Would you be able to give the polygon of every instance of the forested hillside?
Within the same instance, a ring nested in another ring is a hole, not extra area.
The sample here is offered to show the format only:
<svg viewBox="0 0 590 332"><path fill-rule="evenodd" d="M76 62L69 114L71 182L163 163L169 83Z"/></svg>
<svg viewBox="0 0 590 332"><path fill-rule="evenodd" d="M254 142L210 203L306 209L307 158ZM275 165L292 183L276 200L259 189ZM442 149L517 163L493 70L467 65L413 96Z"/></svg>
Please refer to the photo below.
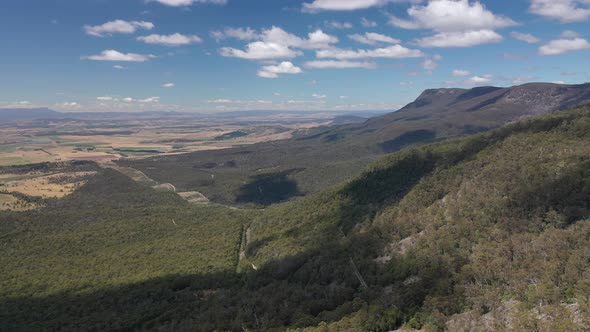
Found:
<svg viewBox="0 0 590 332"><path fill-rule="evenodd" d="M536 83L506 88L494 87L479 87L471 89L438 89L426 90L413 102L398 111L372 118L362 123L319 128L301 134L292 139L215 151L207 151L137 160L123 160L121 164L139 169L160 182L169 182L185 191L200 191L212 201L235 205L268 205L322 190L358 175L367 165L388 153L395 152L413 145L435 142L491 130L528 117L566 109L590 101L590 84L570 85Z"/></svg>
<svg viewBox="0 0 590 332"><path fill-rule="evenodd" d="M405 149L380 159L354 179L315 194L261 210L238 210L220 206L190 206L171 193L161 193L140 185L112 170L105 170L72 195L39 211L0 214L0 246L4 249L0 261L5 271L0 282L0 330L74 330L277 331L388 331L403 328L431 331L585 331L590 321L590 107L584 107L527 120L466 138Z"/></svg>

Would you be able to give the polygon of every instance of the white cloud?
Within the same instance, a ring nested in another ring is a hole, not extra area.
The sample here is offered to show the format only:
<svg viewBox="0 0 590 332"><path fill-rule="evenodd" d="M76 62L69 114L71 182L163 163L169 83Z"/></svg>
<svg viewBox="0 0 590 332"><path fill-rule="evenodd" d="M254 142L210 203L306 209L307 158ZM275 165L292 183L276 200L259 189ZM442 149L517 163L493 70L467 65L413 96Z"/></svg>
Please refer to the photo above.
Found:
<svg viewBox="0 0 590 332"><path fill-rule="evenodd" d="M485 74L487 75L483 75L479 76L480 75L473 76L465 80L461 81L448 81L444 83L448 86L479 86L484 85L493 81L494 80L494 76L490 74Z"/></svg>
<svg viewBox="0 0 590 332"><path fill-rule="evenodd" d="M114 65L113 68L116 69L120 70L127 69L127 67L119 65Z"/></svg>
<svg viewBox="0 0 590 332"><path fill-rule="evenodd" d="M438 63L432 59L425 59L421 64L421 65L424 70L431 71L437 68L438 67Z"/></svg>
<svg viewBox="0 0 590 332"><path fill-rule="evenodd" d="M255 40L261 38L257 31L249 27L243 28L237 28L227 27L222 30L217 30L210 33L212 37L218 41L229 38L234 38L240 40Z"/></svg>
<svg viewBox="0 0 590 332"><path fill-rule="evenodd" d="M65 108L76 108L80 107L80 104L76 102L65 102L61 103L55 105L58 107Z"/></svg>
<svg viewBox="0 0 590 332"><path fill-rule="evenodd" d="M371 45L375 45L379 43L398 44L402 41L382 34L372 32L368 32L362 35L360 34L354 34L347 36L351 39L360 43Z"/></svg>
<svg viewBox="0 0 590 332"><path fill-rule="evenodd" d="M590 20L590 1L586 0L531 0L530 12L554 20L564 23L580 22Z"/></svg>
<svg viewBox="0 0 590 332"><path fill-rule="evenodd" d="M334 48L332 49L320 50L316 52L317 58L332 58L341 60L345 60L369 58L414 58L423 57L424 53L419 50L406 48L400 45L394 45L386 47L368 50L361 49L359 50L347 50Z"/></svg>
<svg viewBox="0 0 590 332"><path fill-rule="evenodd" d="M390 16L390 24L406 29L429 29L441 32L453 32L471 30L487 30L512 26L518 24L510 18L496 15L490 11L478 1L470 3L468 0L437 0L431 1L425 6L413 6L407 10L410 20L401 19L394 16Z"/></svg>
<svg viewBox="0 0 590 332"><path fill-rule="evenodd" d="M374 21L369 20L363 17L361 20L361 25L366 28L372 28L377 26L377 23Z"/></svg>
<svg viewBox="0 0 590 332"><path fill-rule="evenodd" d="M308 34L308 38L305 39L289 33L279 27L273 26L272 28L262 31L261 40L265 42L280 44L291 47L305 49L320 49L327 48L339 41L337 37L325 33L321 30L317 30Z"/></svg>
<svg viewBox="0 0 590 332"><path fill-rule="evenodd" d="M234 105L239 106L243 108L248 108L253 105L269 105L273 104L273 101L267 100L241 100L225 99L221 98L223 99L208 100L207 103L211 104L228 105Z"/></svg>
<svg viewBox="0 0 590 332"><path fill-rule="evenodd" d="M135 102L142 103L159 103L160 99L160 97L153 97L143 98L122 97L104 96L100 96L95 98L97 99L95 100L102 102L114 102L135 103Z"/></svg>
<svg viewBox="0 0 590 332"><path fill-rule="evenodd" d="M151 35L138 37L137 40L142 41L149 44L154 44L168 46L180 46L203 42L201 38L195 35L184 35L179 33L175 33L170 35L165 35L153 34Z"/></svg>
<svg viewBox="0 0 590 332"><path fill-rule="evenodd" d="M321 49L328 48L339 41L337 37L325 33L321 30L317 30L308 34L306 39L289 33L278 27L273 27L265 30L257 37L261 40L246 45L246 50L242 50L229 47L220 48L221 55L228 57L234 57L252 60L277 59L287 59L302 55L302 52L294 50L291 48L306 49Z"/></svg>
<svg viewBox="0 0 590 332"><path fill-rule="evenodd" d="M457 69L452 71L452 76L456 77L467 76L468 76L472 73L468 72L470 71Z"/></svg>
<svg viewBox="0 0 590 332"><path fill-rule="evenodd" d="M493 30L478 30L476 31L452 32L444 32L438 33L432 36L422 38L416 40L416 44L422 47L438 47L442 48L453 47L470 47L484 44L501 42L504 38Z"/></svg>
<svg viewBox="0 0 590 332"><path fill-rule="evenodd" d="M425 0L307 0L312 2L303 4L302 11L309 13L316 13L320 11L352 11L384 6L390 3L409 3L416 4L421 3Z"/></svg>
<svg viewBox="0 0 590 332"><path fill-rule="evenodd" d="M513 32L510 33L511 36L516 39L528 43L532 44L537 43L541 40L540 39L530 34L513 31Z"/></svg>
<svg viewBox="0 0 590 332"><path fill-rule="evenodd" d="M390 15L390 24L405 29L428 29L434 31L434 35L417 39L415 44L425 47L470 47L483 44L500 42L504 39L494 29L518 25L518 23L507 17L490 12L480 1L460 0L431 0L425 5L414 5L407 10L409 18L405 19Z"/></svg>
<svg viewBox="0 0 590 332"><path fill-rule="evenodd" d="M210 4L225 5L227 2L227 0L152 0L160 3L165 5L177 7L183 6L187 6L199 3L202 4Z"/></svg>
<svg viewBox="0 0 590 332"><path fill-rule="evenodd" d="M295 66L292 62L285 61L277 65L273 65L265 66L260 69L257 74L259 77L268 78L277 78L281 74L299 74L303 72L300 67Z"/></svg>
<svg viewBox="0 0 590 332"><path fill-rule="evenodd" d="M327 27L337 29L349 29L353 28L353 24L349 22L330 21L326 21L325 24Z"/></svg>
<svg viewBox="0 0 590 332"><path fill-rule="evenodd" d="M229 47L220 48L220 54L225 57L231 57L252 60L277 59L284 59L293 58L303 54L299 51L295 51L286 46L280 44L258 41L247 44L246 51Z"/></svg>
<svg viewBox="0 0 590 332"><path fill-rule="evenodd" d="M330 47L330 44L334 44L339 42L338 38L334 36L325 33L320 29L317 30L308 34L307 39L299 37L275 26L270 27L272 28L266 29L259 33L255 30L248 27L246 28L226 28L221 31L212 31L211 36L218 41L229 38L233 38L246 41L253 40L279 44L286 46L305 49L317 49Z"/></svg>
<svg viewBox="0 0 590 332"><path fill-rule="evenodd" d="M351 11L361 9L365 9L378 6L382 6L394 0L314 0L312 3L303 3L303 11L308 12L315 12L323 10L332 11Z"/></svg>
<svg viewBox="0 0 590 332"><path fill-rule="evenodd" d="M590 50L590 43L586 39L580 38L575 38L571 39L565 39L553 40L539 48L539 54L544 55L557 55L575 51Z"/></svg>
<svg viewBox="0 0 590 332"><path fill-rule="evenodd" d="M118 51L114 50L104 50L101 54L82 57L82 59L92 60L99 61L108 61L131 62L144 62L156 56L151 55L131 53L122 53Z"/></svg>
<svg viewBox="0 0 590 332"><path fill-rule="evenodd" d="M327 98L327 95L323 94L312 94L312 97L318 99L323 99Z"/></svg>
<svg viewBox="0 0 590 332"><path fill-rule="evenodd" d="M171 88L175 86L175 84L173 83L165 83L161 86L167 88Z"/></svg>
<svg viewBox="0 0 590 332"><path fill-rule="evenodd" d="M563 38L574 38L581 37L581 35L577 32L570 30L565 30L559 35Z"/></svg>
<svg viewBox="0 0 590 332"><path fill-rule="evenodd" d="M138 100L138 102L143 103L159 103L160 99L160 97L149 97L147 98Z"/></svg>
<svg viewBox="0 0 590 332"><path fill-rule="evenodd" d="M470 78L467 82L473 84L477 85L478 84L488 83L492 81L493 77L493 75L491 75L487 74L489 75L479 76L474 76Z"/></svg>
<svg viewBox="0 0 590 332"><path fill-rule="evenodd" d="M106 34L120 33L125 34L130 34L134 33L139 29L150 30L154 28L154 24L150 22L140 21L132 21L116 20L114 21L108 22L101 25L94 26L86 25L83 28L87 34L99 37L102 37Z"/></svg>
<svg viewBox="0 0 590 332"><path fill-rule="evenodd" d="M337 98L342 99L340 100L351 98L348 96L343 95L341 96L340 96Z"/></svg>
<svg viewBox="0 0 590 332"><path fill-rule="evenodd" d="M310 61L305 63L304 66L308 68L319 69L344 69L355 68L374 69L377 67L375 63L371 62L344 61L328 60L321 61Z"/></svg>

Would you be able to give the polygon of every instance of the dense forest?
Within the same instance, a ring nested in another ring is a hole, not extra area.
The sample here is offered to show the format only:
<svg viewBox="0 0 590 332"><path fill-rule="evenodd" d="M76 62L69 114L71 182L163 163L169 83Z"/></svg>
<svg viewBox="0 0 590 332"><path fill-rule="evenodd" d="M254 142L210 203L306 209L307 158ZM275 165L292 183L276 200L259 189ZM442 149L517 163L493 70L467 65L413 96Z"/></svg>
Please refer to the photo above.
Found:
<svg viewBox="0 0 590 332"><path fill-rule="evenodd" d="M590 110L588 106L525 120L484 134L400 150L375 162L359 176L321 192L262 209L239 209L218 205L190 205L173 193L155 191L111 169L103 169L70 197L49 201L43 209L24 212L0 212L0 263L4 268L0 281L0 331L99 331L110 330L207 331L390 331L398 329L438 331L587 331L590 321Z"/></svg>

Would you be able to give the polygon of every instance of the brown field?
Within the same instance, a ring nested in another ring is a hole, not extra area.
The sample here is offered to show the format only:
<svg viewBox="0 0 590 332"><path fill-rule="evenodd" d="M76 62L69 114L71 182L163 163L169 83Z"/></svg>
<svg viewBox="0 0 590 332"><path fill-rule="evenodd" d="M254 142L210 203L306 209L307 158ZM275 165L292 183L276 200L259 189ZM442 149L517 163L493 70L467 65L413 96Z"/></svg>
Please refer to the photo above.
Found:
<svg viewBox="0 0 590 332"><path fill-rule="evenodd" d="M297 119L286 117L266 118L262 117L238 118L181 117L137 118L110 120L101 119L59 120L32 120L16 124L0 124L0 166L23 165L44 162L55 162L77 160L87 160L101 162L107 162L124 158L143 158L158 155L176 154L196 151L229 148L237 145L252 144L265 141L288 139L297 131L328 124L330 119L321 114ZM240 133L234 137L231 133Z"/></svg>
<svg viewBox="0 0 590 332"><path fill-rule="evenodd" d="M84 178L97 174L95 172L73 172L69 173L60 173L47 175L43 174L32 174L30 173L25 175L3 174L1 179L0 190L9 193L20 193L30 197L53 198L62 198L70 194L85 183Z"/></svg>
<svg viewBox="0 0 590 332"><path fill-rule="evenodd" d="M178 195L190 203L197 204L201 204L208 203L209 199L202 194L198 192L182 192L178 193Z"/></svg>
<svg viewBox="0 0 590 332"><path fill-rule="evenodd" d="M5 211L9 210L14 211L23 211L33 209L37 207L33 204L28 203L9 194L0 194L0 211Z"/></svg>

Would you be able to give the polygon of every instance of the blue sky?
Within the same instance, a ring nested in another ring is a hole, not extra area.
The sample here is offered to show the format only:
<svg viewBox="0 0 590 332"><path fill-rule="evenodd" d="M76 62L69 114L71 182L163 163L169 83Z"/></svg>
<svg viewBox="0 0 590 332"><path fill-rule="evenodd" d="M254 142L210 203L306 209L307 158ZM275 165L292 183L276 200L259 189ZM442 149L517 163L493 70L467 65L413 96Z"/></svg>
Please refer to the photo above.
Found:
<svg viewBox="0 0 590 332"><path fill-rule="evenodd" d="M297 110L394 110L413 100L423 89L443 87L469 87L483 85L507 86L535 81L577 83L590 82L590 0L525 0L503 1L441 0L65 0L2 0L0 4L0 74L0 107L49 107L63 111L120 111L169 110L211 112L229 110L292 109Z"/></svg>

